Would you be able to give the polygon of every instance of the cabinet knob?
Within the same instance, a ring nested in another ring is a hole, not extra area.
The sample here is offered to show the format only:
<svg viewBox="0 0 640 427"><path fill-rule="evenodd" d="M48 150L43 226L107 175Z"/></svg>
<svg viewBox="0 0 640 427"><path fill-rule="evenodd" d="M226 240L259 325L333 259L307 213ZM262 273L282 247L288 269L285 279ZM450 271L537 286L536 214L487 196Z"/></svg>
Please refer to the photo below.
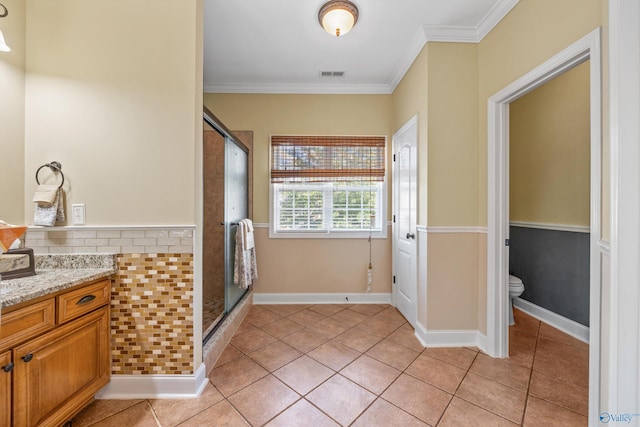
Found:
<svg viewBox="0 0 640 427"><path fill-rule="evenodd" d="M34 356L30 353L26 355L21 358L24 362L30 362Z"/></svg>
<svg viewBox="0 0 640 427"><path fill-rule="evenodd" d="M12 371L14 367L14 364L10 362L10 363L3 367L2 368L3 371L8 373Z"/></svg>

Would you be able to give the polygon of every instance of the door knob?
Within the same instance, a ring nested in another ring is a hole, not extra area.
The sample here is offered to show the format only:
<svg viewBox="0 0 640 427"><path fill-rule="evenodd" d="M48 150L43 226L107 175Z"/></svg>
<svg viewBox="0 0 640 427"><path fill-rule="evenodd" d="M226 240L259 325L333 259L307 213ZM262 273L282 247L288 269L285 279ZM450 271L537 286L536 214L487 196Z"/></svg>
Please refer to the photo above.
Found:
<svg viewBox="0 0 640 427"><path fill-rule="evenodd" d="M407 233L406 236L407 239L415 239L415 234L413 233Z"/></svg>

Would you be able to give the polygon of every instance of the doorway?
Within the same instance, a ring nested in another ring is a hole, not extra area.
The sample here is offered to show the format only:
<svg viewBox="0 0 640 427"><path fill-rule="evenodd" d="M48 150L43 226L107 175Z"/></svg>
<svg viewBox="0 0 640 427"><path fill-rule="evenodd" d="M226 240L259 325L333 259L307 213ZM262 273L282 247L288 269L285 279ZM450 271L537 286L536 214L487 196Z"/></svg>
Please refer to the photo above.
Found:
<svg viewBox="0 0 640 427"><path fill-rule="evenodd" d="M600 244L601 232L600 210L602 181L601 174L601 113L600 30L597 29L502 90L489 99L488 112L488 230L487 263L487 351L492 357L508 357L508 289L509 185L508 181L509 133L509 104L529 92L568 70L590 59L590 237L589 241L590 275L589 341L592 350L589 354L589 419L597 419L599 393L600 363L599 351L600 345L600 292L601 284L600 261L602 248Z"/></svg>
<svg viewBox="0 0 640 427"><path fill-rule="evenodd" d="M394 134L392 139L393 151L393 250L392 254L393 266L393 279L392 296L394 305L415 329L417 321L417 293L418 288L416 228L417 224L417 156L418 122L416 115Z"/></svg>

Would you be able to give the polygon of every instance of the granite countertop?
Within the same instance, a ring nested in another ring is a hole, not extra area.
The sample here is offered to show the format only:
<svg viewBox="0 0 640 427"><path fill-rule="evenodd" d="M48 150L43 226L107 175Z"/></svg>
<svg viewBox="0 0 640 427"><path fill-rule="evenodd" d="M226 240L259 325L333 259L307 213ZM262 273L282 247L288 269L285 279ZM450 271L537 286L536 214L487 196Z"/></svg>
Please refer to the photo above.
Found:
<svg viewBox="0 0 640 427"><path fill-rule="evenodd" d="M115 254L52 254L48 255L35 255L36 272L35 276L0 281L0 307L7 307L56 292L67 289L85 282L103 278L115 273L117 268L117 258Z"/></svg>

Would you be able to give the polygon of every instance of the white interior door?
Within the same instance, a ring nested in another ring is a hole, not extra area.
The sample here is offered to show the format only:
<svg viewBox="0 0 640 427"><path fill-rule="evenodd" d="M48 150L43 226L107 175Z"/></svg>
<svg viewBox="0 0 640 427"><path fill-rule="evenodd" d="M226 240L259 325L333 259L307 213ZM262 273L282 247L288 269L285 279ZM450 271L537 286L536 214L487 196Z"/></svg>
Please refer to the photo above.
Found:
<svg viewBox="0 0 640 427"><path fill-rule="evenodd" d="M418 133L417 116L413 116L393 137L393 296L393 302L395 306L412 325L416 327L417 283L417 245L416 241L417 209L417 143Z"/></svg>

